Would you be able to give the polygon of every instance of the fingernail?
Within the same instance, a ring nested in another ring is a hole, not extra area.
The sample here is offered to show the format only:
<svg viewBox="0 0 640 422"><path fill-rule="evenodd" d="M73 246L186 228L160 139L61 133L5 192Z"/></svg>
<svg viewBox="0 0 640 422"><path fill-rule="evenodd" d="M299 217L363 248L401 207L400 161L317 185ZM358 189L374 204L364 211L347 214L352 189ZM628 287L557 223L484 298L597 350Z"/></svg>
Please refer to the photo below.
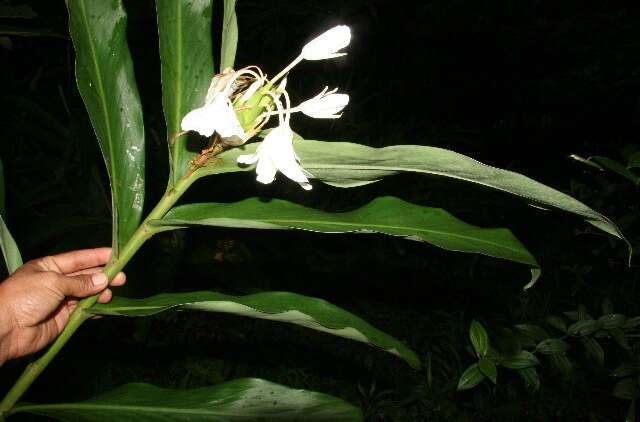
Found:
<svg viewBox="0 0 640 422"><path fill-rule="evenodd" d="M91 276L92 282L95 286L100 286L106 284L108 280L107 279L106 275L103 273L96 273Z"/></svg>

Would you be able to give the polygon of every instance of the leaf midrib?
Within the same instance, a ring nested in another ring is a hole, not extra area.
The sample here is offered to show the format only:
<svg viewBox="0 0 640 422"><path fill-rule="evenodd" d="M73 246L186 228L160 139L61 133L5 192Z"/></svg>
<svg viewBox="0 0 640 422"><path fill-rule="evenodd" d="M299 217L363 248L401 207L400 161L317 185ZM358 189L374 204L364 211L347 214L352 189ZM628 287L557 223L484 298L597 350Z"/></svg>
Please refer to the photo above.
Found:
<svg viewBox="0 0 640 422"><path fill-rule="evenodd" d="M87 40L90 50L96 76L96 87L103 112L105 126L108 155L105 160L109 169L109 184L112 190L111 200L112 204L112 222L114 229L118 227L118 188L117 184L112 182L117 178L117 171L115 165L112 134L110 122L110 115L106 100L106 95L102 77L102 73L98 61L96 49L90 28L84 0L80 0L79 3ZM119 243L119 238L118 231L114 230L112 243L114 248L113 255L118 257ZM102 143L99 143L102 149Z"/></svg>
<svg viewBox="0 0 640 422"><path fill-rule="evenodd" d="M176 60L175 66L174 113L174 118L173 127L169 129L172 133L167 135L171 137L179 132L179 123L181 114L182 100L181 80L182 70L182 63L183 59L182 54L183 49L182 28L182 16L181 1L175 1L176 9L176 27L175 31L176 37L176 50L175 54ZM180 170L179 165L181 161L179 143L175 139L172 146L173 168L172 176L177 179L182 175L178 174Z"/></svg>

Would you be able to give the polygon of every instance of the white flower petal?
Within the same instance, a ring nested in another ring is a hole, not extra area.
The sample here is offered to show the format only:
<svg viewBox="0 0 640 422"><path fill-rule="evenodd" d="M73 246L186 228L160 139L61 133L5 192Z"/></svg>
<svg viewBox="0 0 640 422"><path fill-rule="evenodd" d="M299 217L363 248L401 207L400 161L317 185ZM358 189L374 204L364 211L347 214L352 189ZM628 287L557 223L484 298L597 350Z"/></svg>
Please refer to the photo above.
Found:
<svg viewBox="0 0 640 422"><path fill-rule="evenodd" d="M246 154L238 156L236 160L239 164L249 165L253 164L258 161L259 157L259 154L255 153L256 154Z"/></svg>
<svg viewBox="0 0 640 422"><path fill-rule="evenodd" d="M238 119L228 98L222 93L216 93L212 98L210 103L200 108L190 111L182 120L181 125L182 131L197 131L200 135L209 137L216 131L224 138L235 136L245 140L246 135Z"/></svg>
<svg viewBox="0 0 640 422"><path fill-rule="evenodd" d="M347 54L338 51L349 45L351 37L350 28L344 25L339 25L325 32L305 45L302 50L301 55L305 60L320 60L338 57Z"/></svg>
<svg viewBox="0 0 640 422"><path fill-rule="evenodd" d="M194 131L204 136L211 136L215 130L215 119L212 114L215 114L215 110L210 108L209 106L205 106L191 111L185 115L181 122L181 127L182 131Z"/></svg>
<svg viewBox="0 0 640 422"><path fill-rule="evenodd" d="M256 169L257 176L256 180L261 183L266 184L272 183L278 170L274 164L268 156L264 156L259 159Z"/></svg>
<svg viewBox="0 0 640 422"><path fill-rule="evenodd" d="M300 104L297 108L299 110L308 116L315 118L338 118L342 115L339 114L346 106L349 102L349 96L346 94L340 94L332 93L321 97L315 97Z"/></svg>

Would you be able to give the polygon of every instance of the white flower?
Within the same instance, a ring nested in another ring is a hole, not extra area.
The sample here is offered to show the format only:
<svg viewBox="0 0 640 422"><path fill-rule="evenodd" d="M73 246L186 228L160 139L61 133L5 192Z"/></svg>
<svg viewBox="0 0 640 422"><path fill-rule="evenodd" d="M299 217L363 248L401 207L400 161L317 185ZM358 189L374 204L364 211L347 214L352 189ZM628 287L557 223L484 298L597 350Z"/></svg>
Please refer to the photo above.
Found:
<svg viewBox="0 0 640 422"><path fill-rule="evenodd" d="M324 90L314 97L303 102L290 111L299 111L310 117L317 118L337 118L341 117L340 112L345 108L349 101L349 95L345 94L336 94L337 88L327 92L328 87L325 87Z"/></svg>
<svg viewBox="0 0 640 422"><path fill-rule="evenodd" d="M279 110L280 125L271 131L257 148L255 154L250 154L242 155L237 158L237 162L241 164L250 165L257 162L256 171L258 182L265 184L271 183L275 178L276 173L280 171L288 178L300 184L301 188L311 191L312 187L308 180L312 175L301 167L299 163L293 147L293 132L289 125L289 114L283 118L283 109L278 99L274 98L276 104ZM288 97L285 92L285 96L288 102Z"/></svg>
<svg viewBox="0 0 640 422"><path fill-rule="evenodd" d="M333 58L345 55L346 54L338 51L349 45L351 37L350 28L344 25L339 25L325 32L305 45L302 50L301 57L307 60L320 60Z"/></svg>
<svg viewBox="0 0 640 422"><path fill-rule="evenodd" d="M181 129L184 131L197 131L200 135L209 137L216 131L223 138L235 136L245 140L246 135L238 119L231 103L227 95L223 92L217 92L212 95L210 102L199 108L193 110L186 114L181 122Z"/></svg>

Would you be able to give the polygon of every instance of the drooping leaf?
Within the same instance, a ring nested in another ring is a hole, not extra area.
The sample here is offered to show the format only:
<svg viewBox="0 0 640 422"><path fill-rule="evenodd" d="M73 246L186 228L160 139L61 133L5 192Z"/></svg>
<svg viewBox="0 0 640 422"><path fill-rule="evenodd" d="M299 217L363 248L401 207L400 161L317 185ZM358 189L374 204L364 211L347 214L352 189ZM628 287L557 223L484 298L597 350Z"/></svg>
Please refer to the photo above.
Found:
<svg viewBox="0 0 640 422"><path fill-rule="evenodd" d="M570 345L561 339L550 338L540 342L536 347L537 351L543 354L558 354L563 353L570 349Z"/></svg>
<svg viewBox="0 0 640 422"><path fill-rule="evenodd" d="M461 376L458 383L457 390L465 390L470 389L476 386L485 379L485 376L480 369L478 363L474 363L465 370Z"/></svg>
<svg viewBox="0 0 640 422"><path fill-rule="evenodd" d="M481 358L478 362L478 367L482 373L484 375L491 380L493 384L497 384L497 368L494 362L487 358Z"/></svg>
<svg viewBox="0 0 640 422"><path fill-rule="evenodd" d="M640 391L636 382L633 378L626 378L617 382L612 393L614 397L625 400L632 400L640 398Z"/></svg>
<svg viewBox="0 0 640 422"><path fill-rule="evenodd" d="M220 72L229 67L233 68L237 49L238 37L238 27L236 11L235 10L236 0L224 0L224 9L222 33L221 48L221 59Z"/></svg>
<svg viewBox="0 0 640 422"><path fill-rule="evenodd" d="M5 193L4 174L2 161L0 161L0 248L2 252L7 270L10 275L12 273L23 264L22 258L19 249L4 220L5 212Z"/></svg>
<svg viewBox="0 0 640 422"><path fill-rule="evenodd" d="M506 368L513 369L522 369L527 368L538 365L539 361L536 356L526 350L522 350L518 355L511 357L504 358L500 361L500 365Z"/></svg>
<svg viewBox="0 0 640 422"><path fill-rule="evenodd" d="M420 362L417 356L401 342L377 329L355 315L324 300L287 292L265 292L242 296L235 296L207 291L203 292L173 293L162 294L142 299L132 299L117 297L107 304L99 304L89 309L92 313L101 315L148 316L173 308L197 310L208 312L216 312L232 314L254 318L285 322L301 326L372 345L402 358L414 368L420 368Z"/></svg>
<svg viewBox="0 0 640 422"><path fill-rule="evenodd" d="M568 327L567 332L569 335L579 337L588 335L593 333L600 329L601 327L598 321L591 319L585 319L577 322Z"/></svg>
<svg viewBox="0 0 640 422"><path fill-rule="evenodd" d="M608 330L614 329L622 327L627 319L625 315L619 314L615 314L611 313L602 316L598 319L598 323L603 329Z"/></svg>
<svg viewBox="0 0 640 422"><path fill-rule="evenodd" d="M602 168L618 174L636 185L640 184L640 177L627 168L624 164L610 158L601 156L592 156L588 160L595 162Z"/></svg>
<svg viewBox="0 0 640 422"><path fill-rule="evenodd" d="M141 105L135 80L132 62L126 38L126 28L127 16L120 0L89 1L85 0L66 0L69 16L69 27L76 53L76 81L100 145L110 179L112 198L114 256L118 256L118 249L129 239L140 223L144 199L145 140Z"/></svg>
<svg viewBox="0 0 640 422"><path fill-rule="evenodd" d="M516 195L539 207L553 208L565 211L582 217L595 226L627 242L620 230L611 220L571 197L563 193L520 174L486 165L466 156L449 150L427 146L407 145L398 145L381 148L374 148L349 142L329 142L305 140L297 136L294 140L294 146L304 168L321 181L330 185L341 187L352 187L364 185L378 181L383 178L404 172L413 172L453 178L489 187ZM237 157L242 154L253 153L257 145L253 143L241 148L232 149L220 155L223 161L204 167L197 172L201 176L211 174L253 170L253 166L239 166L236 161Z"/></svg>
<svg viewBox="0 0 640 422"><path fill-rule="evenodd" d="M591 337L582 337L581 340L586 350L588 356L595 360L599 365L603 366L604 364L605 354L603 349L599 342L595 339Z"/></svg>
<svg viewBox="0 0 640 422"><path fill-rule="evenodd" d="M477 356L481 358L486 356L489 349L489 338L487 333L484 327L476 320L472 320L470 327L469 333L470 339Z"/></svg>
<svg viewBox="0 0 640 422"><path fill-rule="evenodd" d="M517 373L522 377L525 382L525 385L533 390L533 391L537 391L540 387L540 380L537 371L534 367L528 367L517 370Z"/></svg>
<svg viewBox="0 0 640 422"><path fill-rule="evenodd" d="M188 163L198 152L197 147L190 145L190 135L176 136L181 130L180 124L183 117L190 111L203 105L210 84L215 73L213 57L211 28L212 16L212 0L156 0L161 63L162 93L163 108L166 122L168 144L170 145L171 167L170 186L182 177L188 168Z"/></svg>
<svg viewBox="0 0 640 422"><path fill-rule="evenodd" d="M535 259L517 239L506 229L491 229L475 227L461 221L441 209L424 207L409 203L393 197L379 197L366 205L353 211L336 213L325 212L301 206L282 200L272 200L267 203L255 198L251 198L235 203L212 203L192 204L176 207L167 214L163 220L153 220L151 224L177 227L194 225L262 229L296 229L327 233L369 233L373 232L405 237L414 240L424 241L448 250L483 254L525 264L535 268L538 264Z"/></svg>
<svg viewBox="0 0 640 422"><path fill-rule="evenodd" d="M122 422L137 421L154 422L177 421L206 422L263 421L294 421L353 422L362 420L361 410L342 400L325 394L299 389L294 389L264 380L247 378L231 381L217 386L186 390L173 390L140 383L127 384L89 400L73 403L39 404L18 404L11 413L26 412L49 416L62 421L85 422Z"/></svg>

